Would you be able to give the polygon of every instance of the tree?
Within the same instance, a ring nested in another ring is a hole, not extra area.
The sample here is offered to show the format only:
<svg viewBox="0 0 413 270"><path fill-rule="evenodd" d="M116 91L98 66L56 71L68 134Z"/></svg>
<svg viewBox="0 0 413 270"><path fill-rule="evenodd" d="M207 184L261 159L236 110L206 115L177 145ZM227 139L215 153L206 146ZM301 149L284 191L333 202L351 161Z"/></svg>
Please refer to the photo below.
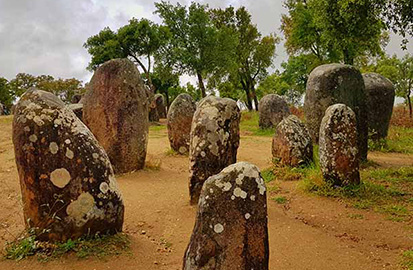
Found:
<svg viewBox="0 0 413 270"><path fill-rule="evenodd" d="M18 73L15 78L10 81L9 84L10 89L12 92L14 96L19 97L30 88L36 86L37 80L35 76L29 74L23 73Z"/></svg>
<svg viewBox="0 0 413 270"><path fill-rule="evenodd" d="M403 58L399 59L396 55L389 57L385 56L377 61L378 62L374 64L363 68L363 71L369 71L378 73L386 77L392 81L395 86L396 90L396 95L400 97L404 98L409 107L409 114L412 119L413 117L413 113L412 106L411 97L413 93L413 56L407 53Z"/></svg>
<svg viewBox="0 0 413 270"><path fill-rule="evenodd" d="M284 15L282 19L282 30L287 40L286 42L288 50L290 54L305 53L312 53L318 57L321 61L335 62L340 61L352 65L357 57L368 55L374 56L384 54L382 49L388 41L388 36L385 31L386 26L382 19L382 6L380 1L368 0L288 0L285 5L289 11L289 15Z"/></svg>
<svg viewBox="0 0 413 270"><path fill-rule="evenodd" d="M255 109L258 110L258 99L255 88L256 84L267 75L267 69L272 66L276 45L280 40L273 34L262 37L255 24L252 24L250 13L243 7L236 10L232 7L224 9L215 9L210 12L215 25L219 28L228 32L231 30L232 35L237 38L237 45L235 48L235 63L234 67L230 72L230 78L235 79L234 85L240 84L245 93L248 109L253 110L252 100L254 101Z"/></svg>
<svg viewBox="0 0 413 270"><path fill-rule="evenodd" d="M413 36L413 1L409 0L389 0L387 1L381 1L383 8L384 14L387 18L387 25L396 33L400 33L404 38L407 35ZM402 44L402 48L406 49L407 40L405 39Z"/></svg>
<svg viewBox="0 0 413 270"><path fill-rule="evenodd" d="M116 58L129 58L134 61L141 70L146 76L149 85L154 91L151 76L151 70L153 66L152 60L155 56L168 41L170 36L169 31L167 27L158 25L146 19L139 20L132 18L127 25L120 28L115 32L107 27L100 31L98 34L88 38L84 45L92 57L88 67L89 70L94 70L106 61Z"/></svg>
<svg viewBox="0 0 413 270"><path fill-rule="evenodd" d="M0 104L4 105L7 109L9 111L13 103L14 98L13 94L10 90L9 84L7 79L0 77Z"/></svg>
<svg viewBox="0 0 413 270"><path fill-rule="evenodd" d="M158 3L155 3L156 9L155 13L159 15L162 19L164 24L168 27L171 33L170 43L161 56L162 61L173 68L180 73L186 73L197 77L199 87L202 97L206 97L206 89L204 81L211 76L218 74L232 64L235 55L232 49L235 45L235 41L232 36L227 34L224 29L221 31L213 24L210 18L207 5L203 5L193 2L188 8L179 4L173 5L168 2L162 1Z"/></svg>

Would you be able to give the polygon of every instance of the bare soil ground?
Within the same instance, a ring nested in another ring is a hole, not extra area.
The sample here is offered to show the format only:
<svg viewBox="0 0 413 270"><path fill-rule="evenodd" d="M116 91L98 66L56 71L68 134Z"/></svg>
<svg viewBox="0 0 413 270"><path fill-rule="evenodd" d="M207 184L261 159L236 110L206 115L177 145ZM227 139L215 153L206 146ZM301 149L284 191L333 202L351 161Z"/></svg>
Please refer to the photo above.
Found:
<svg viewBox="0 0 413 270"><path fill-rule="evenodd" d="M270 248L270 269L334 269L338 270L351 269L400 269L400 258L401 252L413 247L413 225L405 222L394 222L385 219L383 215L372 211L354 209L343 201L309 195L297 188L297 182L278 182L282 196L288 197L288 203L281 205L271 200L268 201ZM148 157L148 164L156 164L161 161L160 170L148 169L116 177L123 194L126 206L124 230L131 238L131 251L115 257L80 259L72 255L47 262L41 262L34 259L26 259L19 262L0 259L0 269L51 269L99 270L104 269L155 269L170 270L181 269L183 254L190 237L194 223L196 208L189 205L188 188L188 158L183 156L173 156L165 154L169 148L166 130L161 130L150 134ZM11 117L0 117L0 246L3 246L6 240L11 240L24 229L19 182L14 159L13 146L11 140ZM264 169L270 167L271 149L271 137L242 136L238 157L238 161L249 161ZM373 153L369 158L385 167L413 166L413 157L406 155ZM358 215L363 215L363 219L351 218Z"/></svg>

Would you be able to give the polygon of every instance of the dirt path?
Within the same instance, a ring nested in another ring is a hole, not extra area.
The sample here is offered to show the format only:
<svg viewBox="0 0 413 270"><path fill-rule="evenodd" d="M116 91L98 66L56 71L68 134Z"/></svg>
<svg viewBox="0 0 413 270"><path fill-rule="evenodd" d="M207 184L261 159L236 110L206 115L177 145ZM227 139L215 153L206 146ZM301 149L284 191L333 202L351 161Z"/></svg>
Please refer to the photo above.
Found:
<svg viewBox="0 0 413 270"><path fill-rule="evenodd" d="M406 228L406 224L386 221L382 215L372 212L354 209L339 201L311 196L303 193L297 189L297 182L276 182L281 188L281 194L289 198L288 205L279 205L269 199L268 204L270 247L270 269L343 269L398 269L399 256L402 250L413 246L412 231ZM145 170L117 177L126 205L124 230L131 237L132 243L131 253L102 260L95 259L81 260L71 256L47 263L39 262L35 260L24 260L19 262L0 260L0 269L74 269L79 270L122 269L155 269L170 270L181 269L183 254L193 229L196 208L189 205L187 181L188 157L170 156L165 154L168 148L167 132L160 132L149 139L149 162L155 164L161 159L161 170ZM0 119L0 204L3 208L0 212L0 246L23 229L23 220L21 212L18 178L14 163L11 139L11 126ZM270 156L271 138L248 136L241 138L238 160L251 162L264 169L270 166ZM349 216L361 213L365 217L357 221Z"/></svg>

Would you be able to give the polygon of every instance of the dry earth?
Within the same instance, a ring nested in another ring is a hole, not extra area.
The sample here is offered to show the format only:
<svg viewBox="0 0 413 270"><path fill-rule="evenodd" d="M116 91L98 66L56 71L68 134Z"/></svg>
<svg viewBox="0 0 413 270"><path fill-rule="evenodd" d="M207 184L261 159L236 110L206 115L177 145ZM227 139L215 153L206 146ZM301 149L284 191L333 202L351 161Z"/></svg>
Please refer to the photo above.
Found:
<svg viewBox="0 0 413 270"><path fill-rule="evenodd" d="M297 188L297 182L280 182L281 194L289 199L289 204L281 205L269 200L268 205L270 248L270 269L278 270L287 269L334 269L338 270L351 269L400 269L399 265L401 252L413 246L413 232L411 224L389 221L382 215L371 211L355 209L338 200L323 198L305 194ZM126 205L124 230L131 238L131 252L119 256L100 259L79 259L73 255L48 262L40 262L35 259L28 259L18 262L0 259L0 269L51 269L101 270L106 269L155 269L170 270L181 269L181 261L193 227L196 208L189 205L188 186L188 157L170 156L165 153L169 149L166 131L162 131L150 134L148 163L161 162L160 170L145 170L117 177ZM0 246L3 246L6 240L11 240L24 229L20 196L20 192L11 139L11 117L0 117ZM264 169L270 166L270 156L271 138L264 137L242 136L238 157L238 161L249 161ZM408 155L374 153L369 157L384 167L413 166L413 157ZM365 218L359 220L350 217L361 213Z"/></svg>

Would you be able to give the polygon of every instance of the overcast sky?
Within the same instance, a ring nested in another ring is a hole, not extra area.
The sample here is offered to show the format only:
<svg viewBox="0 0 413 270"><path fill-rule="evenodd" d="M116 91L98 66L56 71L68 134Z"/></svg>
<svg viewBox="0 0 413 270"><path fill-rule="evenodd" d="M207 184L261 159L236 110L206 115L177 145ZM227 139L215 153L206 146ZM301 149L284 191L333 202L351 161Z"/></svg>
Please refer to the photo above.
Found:
<svg viewBox="0 0 413 270"><path fill-rule="evenodd" d="M83 45L87 38L97 33L108 25L113 31L126 24L131 17L147 18L160 23L160 19L154 13L154 2L143 0L9 0L0 0L0 77L4 77L10 80L18 73L22 72L36 75L47 74L59 78L77 78L85 82L90 79L91 73L85 70L90 58ZM275 33L281 36L279 29L281 13L286 13L282 6L282 0L211 0L197 2L206 3L213 7L225 7L231 5L237 7L243 5L251 12L254 22L263 34ZM392 35L391 41L387 48L387 54L403 54L400 48L400 38ZM281 43L277 48L276 66L288 58ZM413 42L409 43L409 51L413 51ZM183 4L187 4L191 1L179 1Z"/></svg>

